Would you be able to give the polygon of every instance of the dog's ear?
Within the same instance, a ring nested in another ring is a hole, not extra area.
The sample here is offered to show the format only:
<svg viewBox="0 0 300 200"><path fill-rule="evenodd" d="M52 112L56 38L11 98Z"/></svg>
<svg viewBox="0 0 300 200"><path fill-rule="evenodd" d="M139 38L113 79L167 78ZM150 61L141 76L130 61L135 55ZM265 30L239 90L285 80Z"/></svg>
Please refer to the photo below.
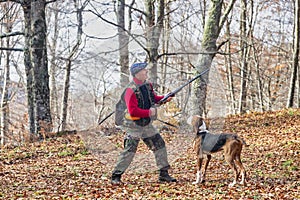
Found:
<svg viewBox="0 0 300 200"><path fill-rule="evenodd" d="M198 115L194 115L193 117L192 115L191 124L193 126L193 130L196 134L198 131L200 126L202 126L203 122L203 118Z"/></svg>

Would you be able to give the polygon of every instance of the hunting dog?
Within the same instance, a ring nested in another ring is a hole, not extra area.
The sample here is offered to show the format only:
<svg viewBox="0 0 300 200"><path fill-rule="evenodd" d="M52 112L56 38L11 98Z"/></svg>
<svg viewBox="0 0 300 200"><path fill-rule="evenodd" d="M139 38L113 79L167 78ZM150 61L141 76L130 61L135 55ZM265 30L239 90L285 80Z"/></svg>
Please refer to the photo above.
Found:
<svg viewBox="0 0 300 200"><path fill-rule="evenodd" d="M193 126L193 130L196 134L193 143L193 149L196 153L197 157L197 170L196 181L192 184L205 183L205 177L207 168L212 156L211 154L224 150L224 156L226 161L234 172L235 177L233 182L228 186L230 187L234 186L238 180L239 174L237 167L238 166L242 175L242 179L240 184L245 185L246 173L241 161L241 153L243 145L246 145L245 141L241 138L235 134L229 134L225 133L217 134L212 134L206 129L206 125L203 119L199 116L193 116L187 121ZM204 162L204 167L202 170L202 163L204 159L204 155L206 155L205 164Z"/></svg>

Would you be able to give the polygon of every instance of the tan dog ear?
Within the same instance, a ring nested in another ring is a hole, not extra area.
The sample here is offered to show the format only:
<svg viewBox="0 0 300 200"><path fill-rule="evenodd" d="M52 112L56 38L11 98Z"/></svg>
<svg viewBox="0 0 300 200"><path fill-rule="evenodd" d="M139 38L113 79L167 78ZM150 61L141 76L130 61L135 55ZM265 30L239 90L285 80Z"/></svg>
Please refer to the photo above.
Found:
<svg viewBox="0 0 300 200"><path fill-rule="evenodd" d="M196 134L197 133L199 128L203 123L203 118L198 115L194 115L193 117L192 115L191 124L193 128L193 130Z"/></svg>

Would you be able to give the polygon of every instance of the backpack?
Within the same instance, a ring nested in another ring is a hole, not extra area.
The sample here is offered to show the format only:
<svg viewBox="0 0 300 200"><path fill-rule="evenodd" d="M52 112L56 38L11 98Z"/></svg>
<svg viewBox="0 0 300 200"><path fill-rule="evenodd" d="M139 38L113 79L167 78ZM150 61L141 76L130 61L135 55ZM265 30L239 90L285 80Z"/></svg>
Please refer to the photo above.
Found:
<svg viewBox="0 0 300 200"><path fill-rule="evenodd" d="M120 126L124 124L125 115L127 111L127 108L126 103L124 99L125 93L127 88L131 87L136 95L137 88L136 90L136 86L134 82L130 82L127 86L125 90L122 93L120 98L115 107L115 125Z"/></svg>
<svg viewBox="0 0 300 200"><path fill-rule="evenodd" d="M115 125L119 126L122 125L123 125L124 121L127 108L124 98L124 96L126 89L125 89L122 94L120 99L117 103L115 107Z"/></svg>

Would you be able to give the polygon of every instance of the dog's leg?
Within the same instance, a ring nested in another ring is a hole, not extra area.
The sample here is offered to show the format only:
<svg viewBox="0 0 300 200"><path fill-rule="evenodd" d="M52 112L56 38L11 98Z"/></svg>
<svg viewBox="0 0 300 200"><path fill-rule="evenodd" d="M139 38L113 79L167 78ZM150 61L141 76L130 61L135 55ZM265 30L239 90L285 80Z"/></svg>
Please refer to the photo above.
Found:
<svg viewBox="0 0 300 200"><path fill-rule="evenodd" d="M204 183L205 182L206 172L207 168L212 156L209 154L205 155L207 156L207 158L205 162L203 171L202 176L201 183Z"/></svg>
<svg viewBox="0 0 300 200"><path fill-rule="evenodd" d="M197 168L196 181L191 184L196 184L200 183L200 181L202 178L201 173L201 169L203 158L203 156L202 155L198 155L197 158Z"/></svg>
<svg viewBox="0 0 300 200"><path fill-rule="evenodd" d="M196 153L197 157L197 170L196 181L192 183L194 184L198 184L202 180L202 176L201 172L203 157L203 153L201 145L202 141L202 137L197 135L195 139L194 138L193 148Z"/></svg>
<svg viewBox="0 0 300 200"><path fill-rule="evenodd" d="M232 154L228 153L230 154L225 154L225 159L228 164L233 171L234 171L234 176L235 176L234 180L230 185L229 183L229 187L233 187L237 182L238 176L238 172L236 166L234 162L234 158L233 158Z"/></svg>
<svg viewBox="0 0 300 200"><path fill-rule="evenodd" d="M241 154L241 148L237 153L236 158L235 156L235 161L236 163L239 167L241 171L242 177L242 179L240 183L241 185L245 185L246 174L245 169L243 166L242 162L241 161L241 156L240 158Z"/></svg>

